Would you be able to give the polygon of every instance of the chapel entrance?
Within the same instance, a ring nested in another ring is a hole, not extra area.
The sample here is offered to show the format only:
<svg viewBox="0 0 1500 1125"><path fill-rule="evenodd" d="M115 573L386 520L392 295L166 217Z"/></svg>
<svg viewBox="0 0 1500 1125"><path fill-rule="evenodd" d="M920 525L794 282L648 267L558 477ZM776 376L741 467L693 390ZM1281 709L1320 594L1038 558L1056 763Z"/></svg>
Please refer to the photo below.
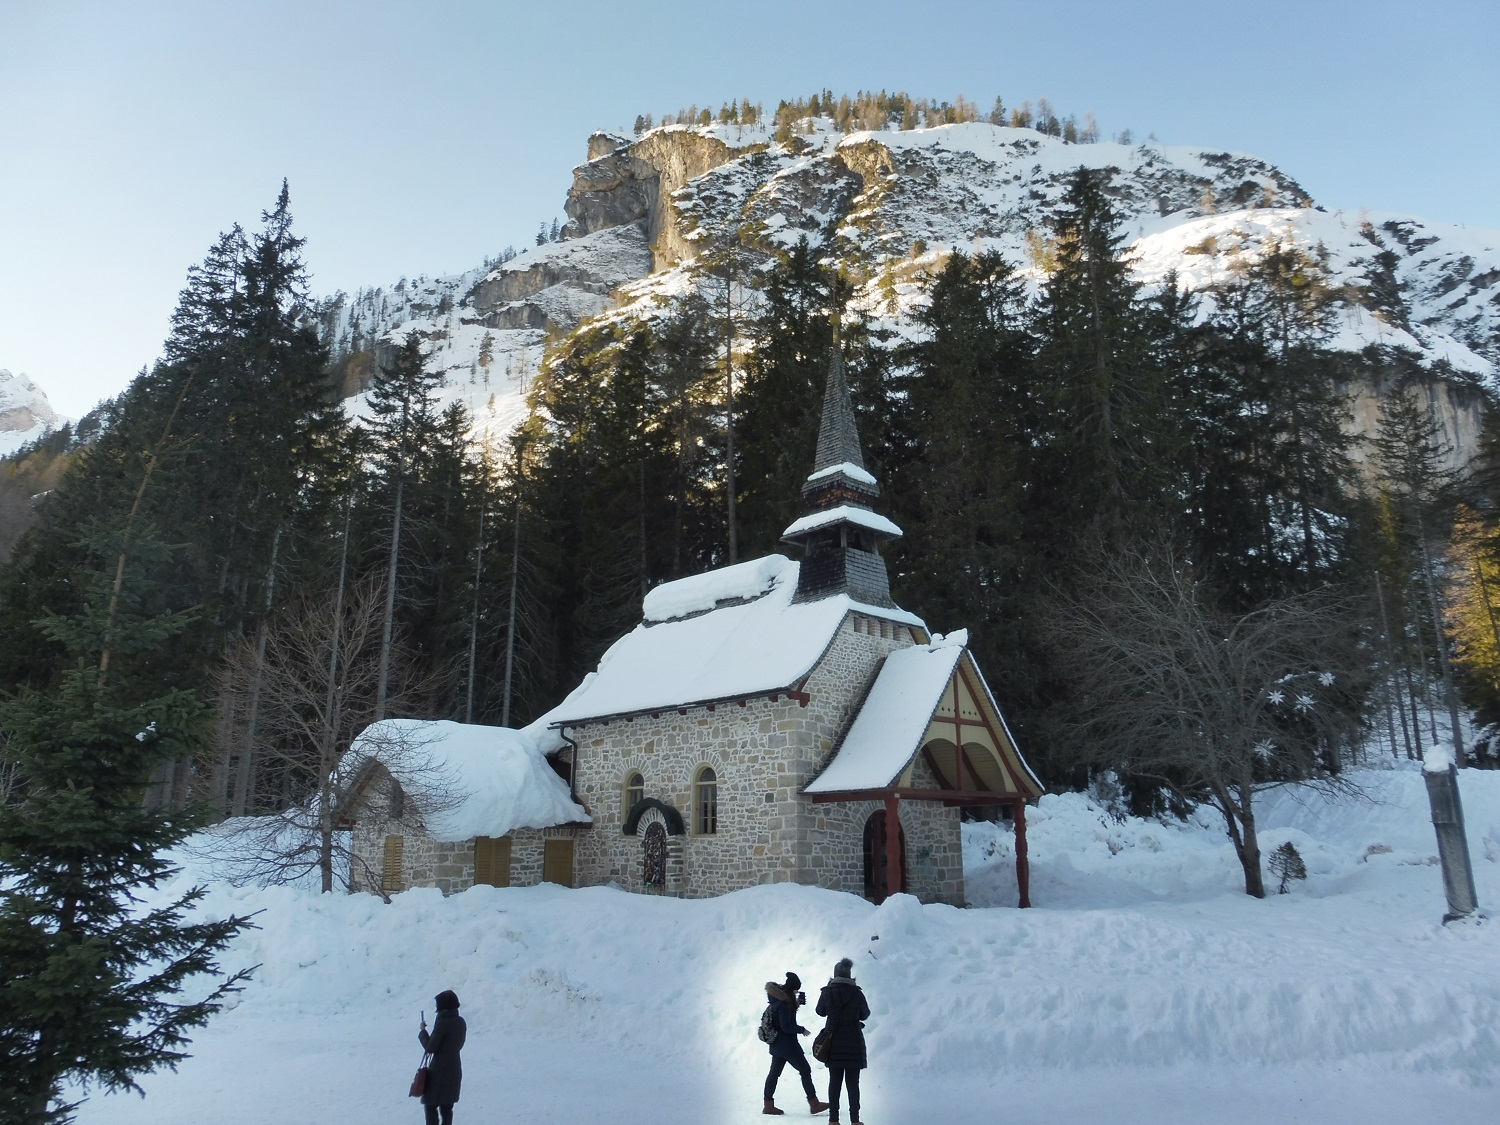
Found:
<svg viewBox="0 0 1500 1125"><path fill-rule="evenodd" d="M863 835L864 879L864 896L874 902L882 902L889 894L905 892L907 884L907 870L905 834L898 817L896 818L899 864L897 885L893 888L888 886L888 840L886 811L882 809L872 813L865 823Z"/></svg>
<svg viewBox="0 0 1500 1125"><path fill-rule="evenodd" d="M643 882L648 891L664 893L667 879L667 833L661 821L655 821L646 828L643 840Z"/></svg>

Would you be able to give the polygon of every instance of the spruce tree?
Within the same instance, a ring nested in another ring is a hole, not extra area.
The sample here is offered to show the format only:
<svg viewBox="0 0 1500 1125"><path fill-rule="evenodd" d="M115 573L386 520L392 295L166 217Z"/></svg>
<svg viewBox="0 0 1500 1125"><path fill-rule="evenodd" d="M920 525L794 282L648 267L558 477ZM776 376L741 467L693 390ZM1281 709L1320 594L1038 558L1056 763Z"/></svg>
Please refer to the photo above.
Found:
<svg viewBox="0 0 1500 1125"><path fill-rule="evenodd" d="M781 532L800 514L800 488L812 466L816 444L818 415L832 341L832 281L806 239L802 239L765 275L762 312L749 327L755 345L745 369L736 436L738 447L737 479L740 483L740 502L736 514L743 558L778 550Z"/></svg>
<svg viewBox="0 0 1500 1125"><path fill-rule="evenodd" d="M384 517L380 541L385 601L379 679L375 712L377 720L385 717L391 651L402 578L403 532L409 490L414 490L435 443L438 421L431 395L438 385L438 376L426 372L419 335L410 332L398 347L390 363L381 366L369 397L372 420L369 430L375 455L373 488Z"/></svg>
<svg viewBox="0 0 1500 1125"><path fill-rule="evenodd" d="M1107 194L1104 174L1081 168L1070 177L1063 208L1052 221L1056 260L1037 309L1037 330L1042 339L1037 358L1038 379L1049 395L1049 438L1039 457L1032 525L1051 550L1065 556L1081 530L1090 528L1107 537L1172 518L1162 508L1180 471L1182 434L1170 400L1170 381L1152 340L1153 317L1121 253L1124 240L1119 214Z"/></svg>
<svg viewBox="0 0 1500 1125"><path fill-rule="evenodd" d="M197 887L159 906L140 903L177 873L164 853L188 834L194 823L184 814L147 807L141 798L152 772L162 763L192 758L206 741L208 713L194 692L162 687L148 697L138 686L153 678L151 664L183 631L188 615L145 611L139 594L147 569L159 569L169 555L149 533L138 529L130 546L119 532L99 530L81 547L99 565L82 614L49 617L41 627L70 654L74 664L53 683L0 701L0 734L21 784L0 811L0 880L7 890L0 908L0 961L7 967L0 991L0 1113L7 1121L60 1122L72 1119L65 1086L97 1084L108 1090L138 1089L135 1077L183 1060L190 1030L204 1024L248 973L220 974L218 957L248 919L194 920L190 917L205 892ZM201 1000L181 998L202 976L221 977ZM114 559L130 562L124 586L111 590ZM112 674L105 676L105 655L116 656Z"/></svg>

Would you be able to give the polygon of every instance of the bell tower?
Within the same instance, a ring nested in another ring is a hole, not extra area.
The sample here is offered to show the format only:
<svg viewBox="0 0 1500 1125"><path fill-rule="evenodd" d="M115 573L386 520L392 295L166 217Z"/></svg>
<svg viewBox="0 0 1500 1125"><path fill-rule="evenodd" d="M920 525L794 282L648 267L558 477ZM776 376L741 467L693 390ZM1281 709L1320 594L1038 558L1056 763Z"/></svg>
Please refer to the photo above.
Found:
<svg viewBox="0 0 1500 1125"><path fill-rule="evenodd" d="M875 477L865 469L841 353L836 341L831 353L814 465L800 491L809 511L783 531L782 542L800 544L805 550L793 602L806 602L840 594L872 607L897 608L891 598L887 568L878 551L882 544L903 535L899 527L872 509L881 492Z"/></svg>

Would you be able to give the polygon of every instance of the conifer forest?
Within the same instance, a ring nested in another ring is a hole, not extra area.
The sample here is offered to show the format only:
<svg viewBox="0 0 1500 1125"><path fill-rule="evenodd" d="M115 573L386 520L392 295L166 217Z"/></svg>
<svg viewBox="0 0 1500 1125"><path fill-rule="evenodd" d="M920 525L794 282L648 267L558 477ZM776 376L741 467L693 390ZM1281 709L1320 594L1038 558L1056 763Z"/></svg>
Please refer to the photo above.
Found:
<svg viewBox="0 0 1500 1125"><path fill-rule="evenodd" d="M252 233L233 226L188 273L161 361L83 423L47 438L5 470L54 483L0 575L0 680L12 695L48 691L76 672L80 650L99 650L122 705L177 691L204 711L198 734L155 768L149 801L218 817L270 812L301 800L319 772L370 720L407 715L519 726L561 699L639 616L640 597L656 583L779 550L810 464L831 348L847 361L866 458L905 537L888 551L895 596L935 625L965 623L1028 752L1053 785L1081 784L1098 767L1134 777L1119 740L1079 732L1091 702L1077 674L1078 628L1110 613L1125 561L1143 581L1167 572L1189 583L1192 602L1228 624L1293 601L1319 614L1338 721L1307 728L1308 753L1259 759L1256 772L1337 770L1372 727L1403 755L1420 756L1435 712L1466 705L1496 715L1492 470L1487 459L1462 478L1442 468L1441 440L1414 363L1363 449L1348 430L1342 389L1361 363L1391 363L1327 348L1338 299L1314 255L1282 245L1242 271L1202 321L1190 292L1136 283L1123 261L1117 216L1098 176L1080 171L1049 230L1045 284L1029 299L1012 263L992 254L950 253L932 281L918 339L886 340L847 311L848 277L801 242L751 278L752 297L733 308L690 293L649 326L590 325L556 342L531 392L529 416L502 448L480 448L461 404L436 411L417 335L395 342L372 381L366 418L354 421L339 400L327 349L310 324L306 261L285 190ZM1181 768L1157 763L1133 779L1147 805L1172 792Z"/></svg>

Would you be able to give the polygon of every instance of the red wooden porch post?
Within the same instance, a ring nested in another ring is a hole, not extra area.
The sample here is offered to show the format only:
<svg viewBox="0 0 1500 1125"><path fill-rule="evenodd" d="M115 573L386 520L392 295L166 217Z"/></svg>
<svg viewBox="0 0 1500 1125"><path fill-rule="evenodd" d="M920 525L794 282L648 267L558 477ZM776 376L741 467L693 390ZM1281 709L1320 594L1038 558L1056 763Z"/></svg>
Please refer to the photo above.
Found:
<svg viewBox="0 0 1500 1125"><path fill-rule="evenodd" d="M885 798L886 868L886 896L904 891L904 887L901 876L900 847L901 827L899 813L899 796L892 794Z"/></svg>
<svg viewBox="0 0 1500 1125"><path fill-rule="evenodd" d="M1029 908L1031 904L1029 894L1029 864L1026 835L1025 809L1026 805L1024 798L1018 798L1013 804L1016 848L1016 870L1018 882L1020 908Z"/></svg>

